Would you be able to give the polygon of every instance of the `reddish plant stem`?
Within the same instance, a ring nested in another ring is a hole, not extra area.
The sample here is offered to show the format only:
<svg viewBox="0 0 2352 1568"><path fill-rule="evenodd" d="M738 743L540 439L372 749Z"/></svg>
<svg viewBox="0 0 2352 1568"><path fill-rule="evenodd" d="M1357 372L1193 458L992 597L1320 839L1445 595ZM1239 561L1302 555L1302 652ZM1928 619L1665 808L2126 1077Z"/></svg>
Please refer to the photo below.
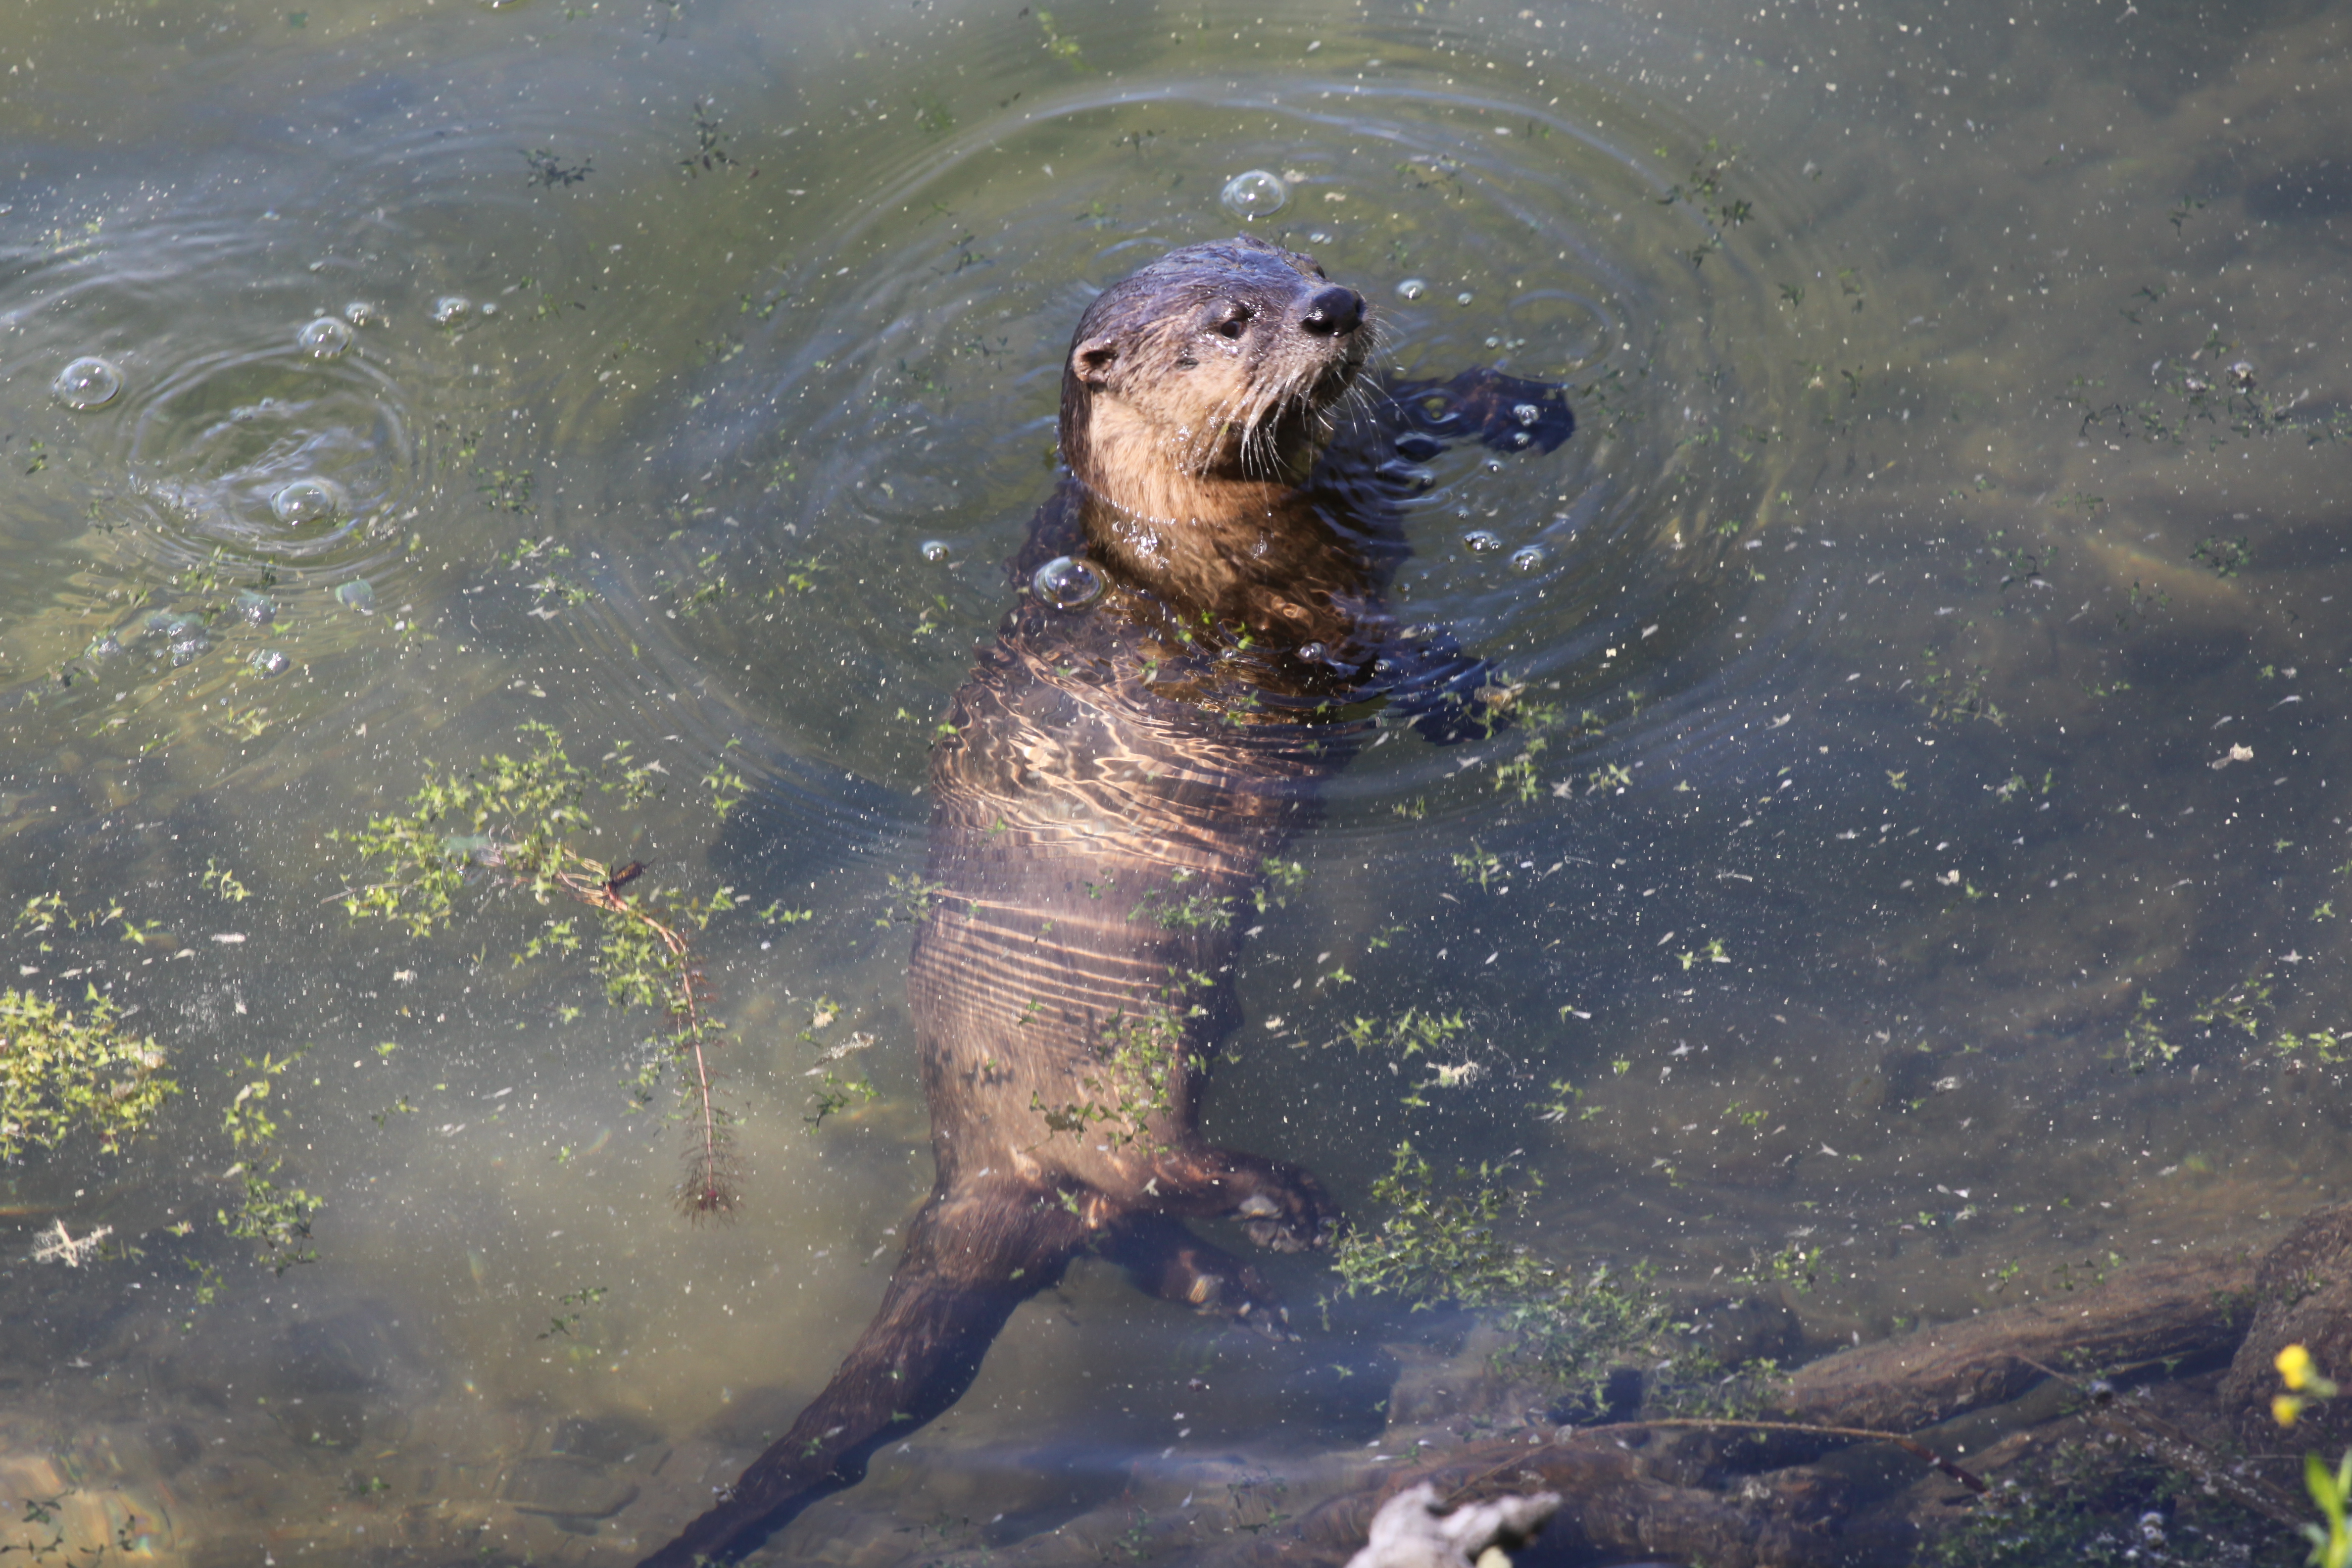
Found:
<svg viewBox="0 0 2352 1568"><path fill-rule="evenodd" d="M622 895L617 889L643 869L636 862L618 874L602 864L564 851L566 858L578 860L587 876L565 867L555 871L555 880L575 898L592 907L635 921L656 935L676 962L681 980L668 1007L674 1038L683 1042L682 1053L691 1064L698 1112L699 1157L684 1204L692 1215L725 1214L732 1208L732 1200L719 1176L721 1135L710 1074L703 1047L703 1020L698 994L708 984L707 978L689 963L690 944L677 931Z"/></svg>

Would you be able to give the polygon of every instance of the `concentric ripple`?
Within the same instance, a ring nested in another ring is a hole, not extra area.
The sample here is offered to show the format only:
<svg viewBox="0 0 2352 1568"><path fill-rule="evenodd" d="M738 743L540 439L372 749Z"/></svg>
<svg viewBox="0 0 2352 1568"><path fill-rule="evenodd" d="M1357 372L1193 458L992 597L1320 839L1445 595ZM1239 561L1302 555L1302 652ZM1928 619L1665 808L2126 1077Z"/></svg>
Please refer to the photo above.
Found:
<svg viewBox="0 0 2352 1568"><path fill-rule="evenodd" d="M1406 510L1416 552L1399 586L1411 620L1448 626L1543 702L1601 715L1609 750L1684 744L1679 694L1733 692L1802 632L1814 593L1802 574L1753 572L1738 544L1770 511L1778 477L1805 460L1806 437L1745 412L1786 405L1790 363L1759 258L1805 268L1803 195L1726 169L1693 132L1596 89L1565 108L1477 96L1409 73L1383 81L1184 79L1070 94L927 149L831 230L806 237L746 298L754 335L701 382L697 419L666 434L673 500L731 527L681 531L605 608L656 633L645 653L698 679L803 694L780 718L783 748L886 783L904 800L922 778L922 727L898 719L939 709L1009 595L999 572L1053 481L1053 422L1067 334L1094 290L1173 247L1249 229L1316 257L1372 301L1382 376L1407 384L1482 365L1567 387L1579 430L1559 452L1523 456L1430 443L1395 453L1421 488ZM1391 746L1335 787L1370 805L1428 792L1459 769L1447 753ZM762 615L646 616L669 582L721 573L763 587ZM1229 191L1284 190L1284 206L1235 209Z"/></svg>
<svg viewBox="0 0 2352 1568"><path fill-rule="evenodd" d="M208 559L218 550L238 561L299 566L358 565L415 479L415 457L397 385L364 360L347 356L321 359L289 337L281 346L217 354L185 366L133 404L125 461L126 477L152 521L142 535L167 565Z"/></svg>

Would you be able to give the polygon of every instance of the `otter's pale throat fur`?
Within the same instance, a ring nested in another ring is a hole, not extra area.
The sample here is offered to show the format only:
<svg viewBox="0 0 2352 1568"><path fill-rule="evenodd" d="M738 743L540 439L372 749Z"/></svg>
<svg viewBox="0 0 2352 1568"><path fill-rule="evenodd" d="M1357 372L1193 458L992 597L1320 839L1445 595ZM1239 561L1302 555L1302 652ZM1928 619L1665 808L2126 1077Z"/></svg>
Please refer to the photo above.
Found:
<svg viewBox="0 0 2352 1568"><path fill-rule="evenodd" d="M1159 1297L1282 1332L1283 1315L1250 1267L1190 1233L1187 1217L1234 1216L1255 1244L1286 1251L1319 1246L1337 1216L1317 1182L1302 1169L1202 1142L1196 1112L1205 1057L1235 1022L1228 998L1235 921L1268 858L1313 816L1319 781L1348 760L1381 699L1442 739L1475 718L1484 669L1442 637L1405 642L1381 609L1381 592L1400 558L1395 446L1462 436L1506 447L1558 446L1572 425L1557 390L1475 370L1446 384L1370 389L1361 374L1373 331L1360 296L1329 283L1311 258L1247 238L1181 248L1105 291L1084 315L1065 367L1060 439L1069 473L1037 515L1015 574L1066 553L1092 562L1106 587L1093 604L1065 610L1026 593L956 697L931 768L934 809L927 878L939 888L910 956L908 993L932 1123L936 1178L877 1312L828 1385L719 1504L646 1562L665 1568L744 1554L816 1499L857 1481L870 1456L953 1405L1011 1313L1086 1250L1114 1259Z"/></svg>

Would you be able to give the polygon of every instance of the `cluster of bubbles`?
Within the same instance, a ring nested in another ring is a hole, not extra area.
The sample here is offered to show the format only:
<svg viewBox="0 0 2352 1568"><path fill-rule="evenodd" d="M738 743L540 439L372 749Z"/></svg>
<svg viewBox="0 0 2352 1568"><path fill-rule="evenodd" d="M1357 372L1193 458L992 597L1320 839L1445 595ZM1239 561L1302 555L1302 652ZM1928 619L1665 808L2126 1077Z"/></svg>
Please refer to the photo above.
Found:
<svg viewBox="0 0 2352 1568"><path fill-rule="evenodd" d="M66 407L85 413L112 405L125 385L121 370L113 362L95 354L73 358L51 381L52 395ZM324 314L304 324L296 334L296 346L311 359L332 360L347 353L354 342L352 328L383 319L379 308L367 301L356 300L345 304L341 319ZM456 320L473 308L463 297L448 296L436 304L434 320L443 321Z"/></svg>
<svg viewBox="0 0 2352 1568"><path fill-rule="evenodd" d="M167 643L172 665L175 667L186 665L210 647L210 640L205 617L197 614L180 612L158 612L149 616L144 630L146 637Z"/></svg>
<svg viewBox="0 0 2352 1568"><path fill-rule="evenodd" d="M1032 588L1039 599L1060 609L1072 610L1085 607L1101 595L1105 585L1102 576L1088 562L1071 556L1059 556L1041 565L1033 575Z"/></svg>
<svg viewBox="0 0 2352 1568"><path fill-rule="evenodd" d="M1288 203L1287 186L1278 175L1264 170L1249 170L1235 175L1225 184L1220 194L1220 202L1230 213L1246 219L1274 214Z"/></svg>
<svg viewBox="0 0 2352 1568"><path fill-rule="evenodd" d="M1549 553L1542 545L1530 543L1513 551L1507 559L1510 567L1520 574L1530 574L1538 572L1549 563ZM1462 543L1474 553L1490 553L1505 549L1506 541L1491 530L1475 529L1465 533Z"/></svg>

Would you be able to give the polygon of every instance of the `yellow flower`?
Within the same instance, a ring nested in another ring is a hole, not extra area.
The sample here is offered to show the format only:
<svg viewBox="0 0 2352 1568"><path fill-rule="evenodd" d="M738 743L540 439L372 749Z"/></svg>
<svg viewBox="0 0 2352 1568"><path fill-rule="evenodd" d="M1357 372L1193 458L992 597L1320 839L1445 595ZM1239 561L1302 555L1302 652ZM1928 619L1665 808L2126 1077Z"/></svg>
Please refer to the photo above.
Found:
<svg viewBox="0 0 2352 1568"><path fill-rule="evenodd" d="M2290 1343L2276 1355L2274 1365L2289 1390L2302 1390L2312 1378L2313 1366L2312 1359L2306 1349L2299 1343Z"/></svg>
<svg viewBox="0 0 2352 1568"><path fill-rule="evenodd" d="M2278 1425L2284 1427L2292 1427L2295 1423L2305 1402L2292 1394L2273 1395L2271 1406L2273 1415Z"/></svg>

